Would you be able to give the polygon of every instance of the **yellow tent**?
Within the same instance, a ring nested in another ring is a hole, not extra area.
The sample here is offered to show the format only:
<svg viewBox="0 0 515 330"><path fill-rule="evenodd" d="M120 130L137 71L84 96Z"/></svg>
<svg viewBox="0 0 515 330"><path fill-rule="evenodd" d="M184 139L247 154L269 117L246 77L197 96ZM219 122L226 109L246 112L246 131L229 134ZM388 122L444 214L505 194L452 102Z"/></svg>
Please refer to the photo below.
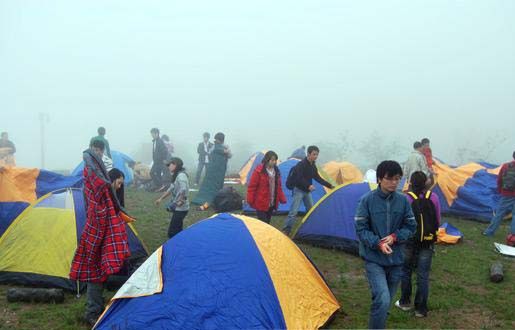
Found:
<svg viewBox="0 0 515 330"><path fill-rule="evenodd" d="M332 161L327 163L323 165L323 170L337 185L363 182L363 175L359 168L353 164L349 162L340 162Z"/></svg>

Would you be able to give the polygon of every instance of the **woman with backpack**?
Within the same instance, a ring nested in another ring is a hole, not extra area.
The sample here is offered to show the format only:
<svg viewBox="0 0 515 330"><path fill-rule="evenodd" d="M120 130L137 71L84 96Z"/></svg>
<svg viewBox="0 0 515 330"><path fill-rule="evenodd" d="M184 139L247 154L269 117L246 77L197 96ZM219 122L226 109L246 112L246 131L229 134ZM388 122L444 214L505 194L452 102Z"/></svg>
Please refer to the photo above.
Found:
<svg viewBox="0 0 515 330"><path fill-rule="evenodd" d="M411 304L412 288L412 274L414 270L416 274L416 283L417 287L414 301L415 313L415 317L426 317L428 311L427 304L429 293L429 276L436 239L436 235L440 222L440 203L437 195L428 190L426 185L427 175L420 171L415 171L410 178L409 190L406 194L407 198L411 205L417 224L417 231L413 237L407 241L404 248L405 256L402 272L401 281L401 298L394 305L404 311L410 311L412 308Z"/></svg>
<svg viewBox="0 0 515 330"><path fill-rule="evenodd" d="M258 219L267 223L270 223L271 217L274 211L277 210L279 203L283 204L286 203L286 198L282 189L281 178L279 170L277 166L278 155L273 151L268 151L264 156L261 164L257 166L252 175L247 190L247 202L252 208L256 209L257 217Z"/></svg>
<svg viewBox="0 0 515 330"><path fill-rule="evenodd" d="M168 238L171 238L183 230L183 221L189 210L189 179L183 166L183 162L179 157L174 157L164 163L172 174L172 183L166 192L154 202L157 207L162 201L164 199L171 195L172 196L171 200L166 209L168 211L173 213L168 230Z"/></svg>

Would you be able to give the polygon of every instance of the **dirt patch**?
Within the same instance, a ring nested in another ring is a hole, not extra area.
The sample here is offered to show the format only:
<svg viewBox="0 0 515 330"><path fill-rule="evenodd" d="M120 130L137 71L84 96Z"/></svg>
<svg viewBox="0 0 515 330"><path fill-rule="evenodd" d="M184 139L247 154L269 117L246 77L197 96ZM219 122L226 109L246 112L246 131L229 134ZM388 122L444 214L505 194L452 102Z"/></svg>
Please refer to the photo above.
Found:
<svg viewBox="0 0 515 330"><path fill-rule="evenodd" d="M19 321L18 315L16 314L17 313L6 308L1 308L0 311L0 329L12 329L12 328L17 326Z"/></svg>
<svg viewBox="0 0 515 330"><path fill-rule="evenodd" d="M466 307L456 309L452 309L444 311L439 311L431 312L431 319L439 323L435 328L441 328L445 326L449 326L450 325L441 323L437 320L449 319L454 320L454 326L459 328L468 329L478 329L493 328L502 326L503 322L495 318L494 314L489 311L481 310L477 308L472 308Z"/></svg>

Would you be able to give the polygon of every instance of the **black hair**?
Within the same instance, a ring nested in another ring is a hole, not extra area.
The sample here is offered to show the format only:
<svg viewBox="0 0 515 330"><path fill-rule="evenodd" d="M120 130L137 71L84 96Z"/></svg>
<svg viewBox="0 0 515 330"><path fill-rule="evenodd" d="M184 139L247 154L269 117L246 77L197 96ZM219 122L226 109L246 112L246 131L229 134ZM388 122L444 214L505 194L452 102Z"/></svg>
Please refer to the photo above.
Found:
<svg viewBox="0 0 515 330"><path fill-rule="evenodd" d="M106 134L106 129L103 127L99 127L97 130L98 134L103 136L104 135Z"/></svg>
<svg viewBox="0 0 515 330"><path fill-rule="evenodd" d="M150 132L152 133L156 133L159 134L160 133L158 128L152 128Z"/></svg>
<svg viewBox="0 0 515 330"><path fill-rule="evenodd" d="M426 191L426 187L427 177L425 173L421 171L417 171L412 174L410 179L411 189L417 196L425 192Z"/></svg>
<svg viewBox="0 0 515 330"><path fill-rule="evenodd" d="M208 138L209 140L210 136L210 133L208 132L204 132L203 135L204 138Z"/></svg>
<svg viewBox="0 0 515 330"><path fill-rule="evenodd" d="M105 145L103 141L99 140L93 140L90 145L91 148L93 148L93 147L101 149L103 152L105 149Z"/></svg>
<svg viewBox="0 0 515 330"><path fill-rule="evenodd" d="M422 143L420 144L429 144L430 142L431 141L427 138L423 138L420 142Z"/></svg>
<svg viewBox="0 0 515 330"><path fill-rule="evenodd" d="M398 162L391 160L385 160L379 164L376 170L376 177L378 182L385 177L393 177L397 175L398 175L402 176L403 174L402 168Z"/></svg>
<svg viewBox="0 0 515 330"><path fill-rule="evenodd" d="M261 162L264 166L263 167L263 171L267 170L266 169L266 165L271 159L275 157L276 161L278 158L278 156L276 152L270 150L266 152Z"/></svg>
<svg viewBox="0 0 515 330"><path fill-rule="evenodd" d="M318 147L313 145L311 146L309 146L307 150L307 154L311 154L313 151L320 152Z"/></svg>
<svg viewBox="0 0 515 330"><path fill-rule="evenodd" d="M513 156L514 161L515 159L515 152L514 150L512 157Z"/></svg>
<svg viewBox="0 0 515 330"><path fill-rule="evenodd" d="M186 170L184 167L182 159L181 159L177 157L172 157L169 162L169 164L175 164L176 166L176 168L172 176L172 182L176 182L175 181L179 173Z"/></svg>
<svg viewBox="0 0 515 330"><path fill-rule="evenodd" d="M112 183L116 180L120 178L120 177L125 179L125 176L123 172L116 168L112 168L108 173L109 178ZM121 187L115 191L116 196L119 202L122 207L125 207L124 202L124 184L122 183Z"/></svg>
<svg viewBox="0 0 515 330"><path fill-rule="evenodd" d="M422 143L418 141L416 141L415 143L414 141L413 148L416 149L420 149L418 148L422 147Z"/></svg>
<svg viewBox="0 0 515 330"><path fill-rule="evenodd" d="M225 139L225 135L223 133L219 132L215 134L214 139L220 141L218 142L224 143Z"/></svg>
<svg viewBox="0 0 515 330"><path fill-rule="evenodd" d="M165 141L169 142L169 138L168 135L164 134L161 136L161 138L164 142Z"/></svg>

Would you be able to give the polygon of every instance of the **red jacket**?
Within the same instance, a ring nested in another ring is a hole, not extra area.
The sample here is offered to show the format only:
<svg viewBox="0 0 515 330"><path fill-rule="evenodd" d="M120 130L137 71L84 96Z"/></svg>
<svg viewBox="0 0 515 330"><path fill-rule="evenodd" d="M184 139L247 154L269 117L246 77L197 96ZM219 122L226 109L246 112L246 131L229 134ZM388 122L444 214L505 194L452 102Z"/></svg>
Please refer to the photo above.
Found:
<svg viewBox="0 0 515 330"><path fill-rule="evenodd" d="M497 187L498 191L502 196L515 197L515 192L503 190L502 187L502 177L504 173L505 173L507 169L509 164L512 163L515 165L515 161L511 161L513 162L503 164L499 172L497 179Z"/></svg>
<svg viewBox="0 0 515 330"><path fill-rule="evenodd" d="M269 184L269 176L263 164L259 164L256 168L251 177L247 191L247 201L251 207L259 211L269 211L271 200ZM275 205L272 207L277 210L279 203L284 204L286 203L286 198L282 189L281 178L278 167L275 167Z"/></svg>

